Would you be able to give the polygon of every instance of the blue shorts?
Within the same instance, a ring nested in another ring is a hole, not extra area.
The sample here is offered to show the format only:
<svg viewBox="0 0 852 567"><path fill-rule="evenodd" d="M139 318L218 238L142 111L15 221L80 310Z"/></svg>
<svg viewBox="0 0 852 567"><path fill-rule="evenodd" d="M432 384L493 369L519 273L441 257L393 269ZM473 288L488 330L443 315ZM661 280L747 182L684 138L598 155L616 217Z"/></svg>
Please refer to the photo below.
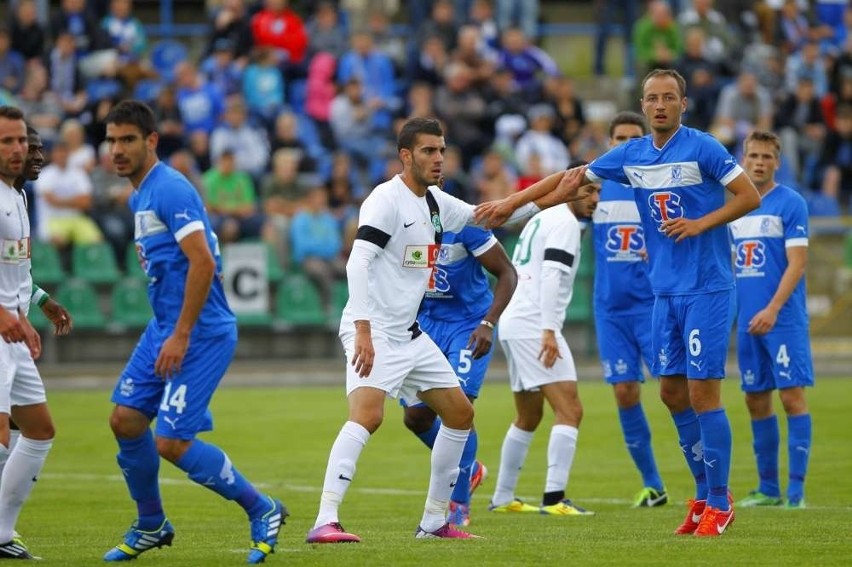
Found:
<svg viewBox="0 0 852 567"><path fill-rule="evenodd" d="M427 333L437 345L449 362L458 377L461 389L470 398L477 398L482 385L484 381L497 339L497 330L494 331L492 346L488 353L478 359L473 359L471 352L467 347L472 333L478 328L481 319L477 319L474 323L466 322L462 323L433 320L423 318L418 320L423 331Z"/></svg>
<svg viewBox="0 0 852 567"><path fill-rule="evenodd" d="M114 403L135 409L151 419L157 418L155 432L157 436L185 440L193 439L198 432L212 429L212 419L208 409L209 402L232 360L237 342L236 326L229 332L210 338L192 338L180 372L167 381L154 374L154 366L162 344L168 336L162 335L152 320L143 333L120 377L111 398Z"/></svg>
<svg viewBox="0 0 852 567"><path fill-rule="evenodd" d="M652 373L656 376L685 376L690 379L705 379L724 378L732 320L732 303L733 289L703 294L674 296L658 296L655 301L652 320L653 351L655 355Z"/></svg>
<svg viewBox="0 0 852 567"><path fill-rule="evenodd" d="M639 381L644 383L644 373L642 367L642 359L651 370L653 363L653 354L651 330L651 309L644 313L616 316L596 316L596 328L598 348L604 377L608 384Z"/></svg>
<svg viewBox="0 0 852 567"><path fill-rule="evenodd" d="M740 330L737 335L737 348L742 390L748 393L764 392L769 390L813 386L814 376L810 346L807 329L776 329L763 336L756 336Z"/></svg>

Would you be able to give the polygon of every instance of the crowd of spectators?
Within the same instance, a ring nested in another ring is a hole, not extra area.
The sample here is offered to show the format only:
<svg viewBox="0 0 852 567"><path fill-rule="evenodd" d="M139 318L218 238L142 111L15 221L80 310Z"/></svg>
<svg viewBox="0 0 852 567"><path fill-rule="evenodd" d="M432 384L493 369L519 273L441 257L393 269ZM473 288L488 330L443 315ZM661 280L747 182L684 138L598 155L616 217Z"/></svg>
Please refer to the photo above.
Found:
<svg viewBox="0 0 852 567"><path fill-rule="evenodd" d="M577 160L590 160L605 149L605 127L589 120L571 77L565 76L551 55L539 47L539 0L301 0L211 0L208 4L209 32L200 51L172 41L152 41L134 13L132 0L60 0L57 12L42 19L44 0L12 0L8 22L0 25L0 102L19 105L47 144L51 163L34 186L35 234L60 246L107 239L121 261L134 227L125 207L130 189L113 171L106 156L102 119L116 101L129 96L149 101L158 118L161 157L188 176L204 197L221 242L260 238L272 245L284 267L300 267L318 283L326 300L353 238L358 205L371 187L399 171L394 134L405 118L436 115L444 123L448 145L443 189L471 202L504 197ZM623 85L636 90L637 79L653 67L676 67L686 78L690 89L686 124L710 131L735 152L751 128L772 128L784 137L784 180L846 204L852 192L852 10L844 0L714 0L595 0L599 18L594 60L588 62L595 75L605 76L607 39L619 21L626 41Z"/></svg>

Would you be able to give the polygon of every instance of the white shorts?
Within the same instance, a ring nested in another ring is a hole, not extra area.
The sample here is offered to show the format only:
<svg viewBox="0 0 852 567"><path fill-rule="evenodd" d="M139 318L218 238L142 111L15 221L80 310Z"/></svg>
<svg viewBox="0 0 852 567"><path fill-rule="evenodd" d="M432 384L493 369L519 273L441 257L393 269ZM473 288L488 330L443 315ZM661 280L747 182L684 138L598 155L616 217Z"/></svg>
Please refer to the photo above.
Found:
<svg viewBox="0 0 852 567"><path fill-rule="evenodd" d="M541 350L541 339L501 339L501 345L507 358L510 381L510 385L513 392L529 391L537 391L541 386L562 381L577 381L577 375L572 355L567 343L561 334L557 334L556 339L561 358L557 358L555 364L550 368L546 368L539 358Z"/></svg>
<svg viewBox="0 0 852 567"><path fill-rule="evenodd" d="M354 334L348 334L341 338L346 355L346 386L347 396L358 387L372 387L385 391L388 396L401 399L408 405L419 403L417 393L437 388L459 388L459 380L453 369L441 351L425 332L413 340L397 341L374 335L372 340L375 353L374 363L370 375L362 378L355 372L355 368L351 363L353 355Z"/></svg>
<svg viewBox="0 0 852 567"><path fill-rule="evenodd" d="M11 406L25 406L38 404L47 402L42 380L27 346L24 342L14 343L6 343L0 339L0 413L10 413Z"/></svg>

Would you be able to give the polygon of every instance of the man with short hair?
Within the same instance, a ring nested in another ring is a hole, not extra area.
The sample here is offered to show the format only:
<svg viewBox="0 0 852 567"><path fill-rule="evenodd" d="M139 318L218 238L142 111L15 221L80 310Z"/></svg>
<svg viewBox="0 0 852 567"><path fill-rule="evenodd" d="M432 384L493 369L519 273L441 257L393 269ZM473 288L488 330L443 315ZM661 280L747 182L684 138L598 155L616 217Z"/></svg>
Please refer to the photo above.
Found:
<svg viewBox="0 0 852 567"><path fill-rule="evenodd" d="M735 266L738 313L737 340L741 383L750 417L759 483L758 488L736 504L745 507L782 505L778 468L778 455L780 439L778 420L772 408L772 391L777 389L787 417L789 482L787 488L787 508L805 508L804 487L812 439L811 420L804 389L814 385L814 374L810 349L805 283L808 240L808 214L805 199L792 188L776 183L775 176L781 157L780 137L771 132L757 130L748 135L744 143L743 166L762 197L760 207L729 225L736 250Z"/></svg>
<svg viewBox="0 0 852 567"><path fill-rule="evenodd" d="M109 422L119 447L117 460L139 513L121 543L103 555L106 562L131 560L153 548L171 544L176 532L164 512L158 486L159 457L163 457L188 474L189 479L240 505L249 517L251 542L247 563L260 564L273 551L288 512L277 499L261 493L233 466L228 456L218 447L197 438L199 432L213 429L208 406L234 355L237 341L236 319L228 306L221 280L222 267L218 242L197 191L183 175L158 160L156 123L152 110L140 101L126 100L113 107L105 119L107 144L118 175L127 178L135 189L128 203L135 216L135 240L139 260L149 280L148 293L153 315L120 377L111 398L115 405ZM155 437L149 423L156 417Z"/></svg>

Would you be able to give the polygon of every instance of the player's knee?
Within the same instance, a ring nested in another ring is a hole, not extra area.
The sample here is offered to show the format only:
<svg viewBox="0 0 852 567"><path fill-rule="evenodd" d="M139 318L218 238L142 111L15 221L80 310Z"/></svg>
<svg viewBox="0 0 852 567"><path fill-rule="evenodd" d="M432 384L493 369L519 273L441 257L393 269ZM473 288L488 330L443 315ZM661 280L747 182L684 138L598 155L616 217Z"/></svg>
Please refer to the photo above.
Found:
<svg viewBox="0 0 852 567"><path fill-rule="evenodd" d="M110 416L109 421L110 427L116 438L125 439L135 439L143 434L150 424L150 420L146 418L143 414L133 409L122 406L116 406Z"/></svg>
<svg viewBox="0 0 852 567"><path fill-rule="evenodd" d="M543 418L543 411L535 411L525 412L517 416L514 425L523 431L532 432L536 430Z"/></svg>
<svg viewBox="0 0 852 567"><path fill-rule="evenodd" d="M688 390L677 388L661 386L660 391L660 399L669 410L673 414L679 413L692 406L691 404Z"/></svg>
<svg viewBox="0 0 852 567"><path fill-rule="evenodd" d="M614 394L618 408L627 409L637 405L640 401L640 390L638 382L627 382L616 384L614 388Z"/></svg>
<svg viewBox="0 0 852 567"><path fill-rule="evenodd" d="M424 433L431 428L435 420L435 416L424 412L416 411L409 411L416 408L407 408L403 415L403 421L405 426L411 431L416 434Z"/></svg>
<svg viewBox="0 0 852 567"><path fill-rule="evenodd" d="M808 410L803 388L794 388L787 390L780 390L779 394L785 413L791 416L805 414Z"/></svg>
<svg viewBox="0 0 852 567"><path fill-rule="evenodd" d="M364 411L362 410L350 416L349 420L359 424L367 430L371 435L379 428L383 421L383 413L380 411Z"/></svg>
<svg viewBox="0 0 852 567"><path fill-rule="evenodd" d="M160 437L156 437L156 447L159 455L166 460L172 463L176 463L183 455L189 447L192 441Z"/></svg>

